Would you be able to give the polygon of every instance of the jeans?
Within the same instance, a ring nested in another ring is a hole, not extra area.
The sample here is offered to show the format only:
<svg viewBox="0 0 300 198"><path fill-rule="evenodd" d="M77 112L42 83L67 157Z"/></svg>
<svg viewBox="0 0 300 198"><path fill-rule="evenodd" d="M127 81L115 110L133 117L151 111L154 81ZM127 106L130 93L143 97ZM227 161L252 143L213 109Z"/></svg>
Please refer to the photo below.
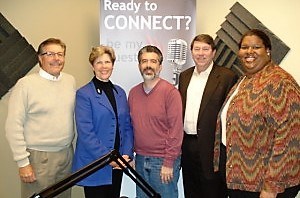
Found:
<svg viewBox="0 0 300 198"><path fill-rule="evenodd" d="M137 153L136 158L136 170L143 178L155 191L161 195L161 198L177 198L178 196L178 189L177 185L180 173L180 157L179 157L174 161L173 170L173 180L170 182L166 184L161 181L160 173L163 162L163 158L156 157L152 157L139 155ZM136 191L137 198L148 198L148 197L144 192L142 189L137 186Z"/></svg>

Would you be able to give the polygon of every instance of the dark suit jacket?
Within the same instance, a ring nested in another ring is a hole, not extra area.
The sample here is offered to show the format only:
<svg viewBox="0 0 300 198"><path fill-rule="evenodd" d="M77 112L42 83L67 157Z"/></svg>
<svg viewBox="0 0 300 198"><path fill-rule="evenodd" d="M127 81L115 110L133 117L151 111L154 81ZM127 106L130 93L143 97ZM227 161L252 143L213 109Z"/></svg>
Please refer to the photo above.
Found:
<svg viewBox="0 0 300 198"><path fill-rule="evenodd" d="M197 126L197 132L199 145L198 149L200 153L201 158L199 160L199 164L200 162L206 177L210 178L214 172L213 169L213 152L215 135L216 123L217 117L220 109L226 97L232 86L237 82L238 76L234 72L227 68L214 65L210 74L207 81L204 91L199 112ZM187 89L193 73L195 67L191 67L181 73L179 77L179 90L182 97L183 109L183 120L184 118L186 105ZM183 153L184 155L189 153Z"/></svg>

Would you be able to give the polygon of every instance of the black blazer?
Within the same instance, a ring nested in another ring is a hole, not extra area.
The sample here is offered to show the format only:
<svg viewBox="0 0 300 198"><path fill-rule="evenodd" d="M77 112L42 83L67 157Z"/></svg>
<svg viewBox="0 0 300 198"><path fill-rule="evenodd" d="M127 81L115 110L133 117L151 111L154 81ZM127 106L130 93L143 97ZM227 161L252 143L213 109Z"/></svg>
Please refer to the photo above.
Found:
<svg viewBox="0 0 300 198"><path fill-rule="evenodd" d="M204 173L208 173L206 175L209 179L213 174L213 152L215 135L216 123L217 117L220 109L226 97L232 86L237 82L238 76L234 72L227 68L214 65L210 74L207 81L204 91L199 112L197 126L197 130L199 146L198 150L199 150L201 158L199 161L203 169ZM179 77L179 90L182 97L183 109L183 119L184 119L186 104L187 89L193 73L195 67L191 67L181 73Z"/></svg>

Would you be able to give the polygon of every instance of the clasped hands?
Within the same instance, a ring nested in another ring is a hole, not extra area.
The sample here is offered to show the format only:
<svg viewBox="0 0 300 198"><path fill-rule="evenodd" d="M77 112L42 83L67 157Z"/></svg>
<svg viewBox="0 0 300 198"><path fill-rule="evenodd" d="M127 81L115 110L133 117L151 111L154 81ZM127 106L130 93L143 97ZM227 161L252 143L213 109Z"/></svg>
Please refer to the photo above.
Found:
<svg viewBox="0 0 300 198"><path fill-rule="evenodd" d="M121 169L121 167L114 161L113 160L110 164L110 166L114 167L112 168L115 169ZM122 156L127 162L131 162L132 161L130 157L127 155L122 155ZM119 158L118 160L125 168L126 166Z"/></svg>

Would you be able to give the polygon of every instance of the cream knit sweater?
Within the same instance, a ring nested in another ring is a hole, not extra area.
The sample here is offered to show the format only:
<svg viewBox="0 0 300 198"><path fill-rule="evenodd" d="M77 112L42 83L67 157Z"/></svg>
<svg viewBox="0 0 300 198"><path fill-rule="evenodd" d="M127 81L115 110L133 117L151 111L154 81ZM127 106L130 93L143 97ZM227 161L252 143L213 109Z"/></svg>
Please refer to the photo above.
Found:
<svg viewBox="0 0 300 198"><path fill-rule="evenodd" d="M63 72L61 75L59 80L55 81L44 78L38 73L21 78L15 85L11 93L8 106L8 114L5 127L6 131L6 136L12 150L14 159L20 168L29 164L27 148L41 151L58 151L70 145L74 136L74 121L73 116L75 97L75 82L74 77Z"/></svg>

